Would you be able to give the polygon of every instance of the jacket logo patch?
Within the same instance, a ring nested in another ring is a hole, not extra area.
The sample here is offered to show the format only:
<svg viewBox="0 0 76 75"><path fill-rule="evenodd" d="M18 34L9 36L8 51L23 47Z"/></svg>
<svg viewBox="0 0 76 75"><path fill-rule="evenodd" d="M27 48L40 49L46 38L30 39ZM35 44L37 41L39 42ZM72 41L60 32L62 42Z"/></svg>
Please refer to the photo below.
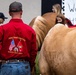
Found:
<svg viewBox="0 0 76 75"><path fill-rule="evenodd" d="M16 46L15 41L14 39L12 39L9 47L9 52L8 50L9 53L22 54L23 49L23 45L22 44L21 39L15 39L18 40L19 40Z"/></svg>
<svg viewBox="0 0 76 75"><path fill-rule="evenodd" d="M15 46L15 44L14 40L12 40L10 45L9 48L10 52Z"/></svg>

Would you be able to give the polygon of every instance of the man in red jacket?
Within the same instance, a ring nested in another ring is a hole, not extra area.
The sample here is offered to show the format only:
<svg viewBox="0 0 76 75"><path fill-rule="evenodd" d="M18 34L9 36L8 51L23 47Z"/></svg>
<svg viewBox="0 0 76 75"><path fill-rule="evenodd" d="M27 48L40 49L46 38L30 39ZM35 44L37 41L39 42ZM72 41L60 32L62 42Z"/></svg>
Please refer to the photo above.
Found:
<svg viewBox="0 0 76 75"><path fill-rule="evenodd" d="M22 16L22 4L19 2L14 2L10 4L9 9L9 13L12 18L9 22L9 23L6 24L1 26L0 29L0 60L2 60L2 65L0 71L0 75L31 75L31 70L29 69L32 69L35 63L34 63L37 52L36 45L36 35L34 31L31 27L26 24L24 24L21 18Z"/></svg>

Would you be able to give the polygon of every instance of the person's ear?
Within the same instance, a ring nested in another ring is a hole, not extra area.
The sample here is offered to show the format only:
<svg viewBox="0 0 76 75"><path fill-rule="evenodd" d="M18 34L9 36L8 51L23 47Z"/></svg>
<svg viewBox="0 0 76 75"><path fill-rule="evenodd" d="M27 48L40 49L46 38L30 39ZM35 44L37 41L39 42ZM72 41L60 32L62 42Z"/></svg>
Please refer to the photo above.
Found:
<svg viewBox="0 0 76 75"><path fill-rule="evenodd" d="M11 15L11 13L9 12L10 17Z"/></svg>
<svg viewBox="0 0 76 75"><path fill-rule="evenodd" d="M21 13L22 16L23 11L19 12Z"/></svg>

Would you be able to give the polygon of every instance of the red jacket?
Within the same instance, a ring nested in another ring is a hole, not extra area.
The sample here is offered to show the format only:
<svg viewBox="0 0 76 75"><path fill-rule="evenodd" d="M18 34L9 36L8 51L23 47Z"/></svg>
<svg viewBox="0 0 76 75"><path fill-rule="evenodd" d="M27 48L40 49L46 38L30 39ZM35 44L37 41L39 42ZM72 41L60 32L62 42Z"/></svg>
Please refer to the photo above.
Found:
<svg viewBox="0 0 76 75"><path fill-rule="evenodd" d="M0 59L6 60L11 59L16 59L14 58L18 59L22 59L21 58L26 60L30 62L33 67L35 59L37 53L36 44L36 35L33 29L29 26L23 23L24 22L20 19L11 19L9 23L6 24L1 26L0 29Z"/></svg>

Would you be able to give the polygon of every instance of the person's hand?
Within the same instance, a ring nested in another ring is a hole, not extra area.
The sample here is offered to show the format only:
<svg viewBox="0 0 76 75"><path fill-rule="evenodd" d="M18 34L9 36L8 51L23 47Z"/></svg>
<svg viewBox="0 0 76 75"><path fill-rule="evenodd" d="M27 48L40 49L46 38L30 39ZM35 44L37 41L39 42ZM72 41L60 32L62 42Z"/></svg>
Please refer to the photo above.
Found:
<svg viewBox="0 0 76 75"><path fill-rule="evenodd" d="M31 70L31 75L35 75L35 68L34 66Z"/></svg>

